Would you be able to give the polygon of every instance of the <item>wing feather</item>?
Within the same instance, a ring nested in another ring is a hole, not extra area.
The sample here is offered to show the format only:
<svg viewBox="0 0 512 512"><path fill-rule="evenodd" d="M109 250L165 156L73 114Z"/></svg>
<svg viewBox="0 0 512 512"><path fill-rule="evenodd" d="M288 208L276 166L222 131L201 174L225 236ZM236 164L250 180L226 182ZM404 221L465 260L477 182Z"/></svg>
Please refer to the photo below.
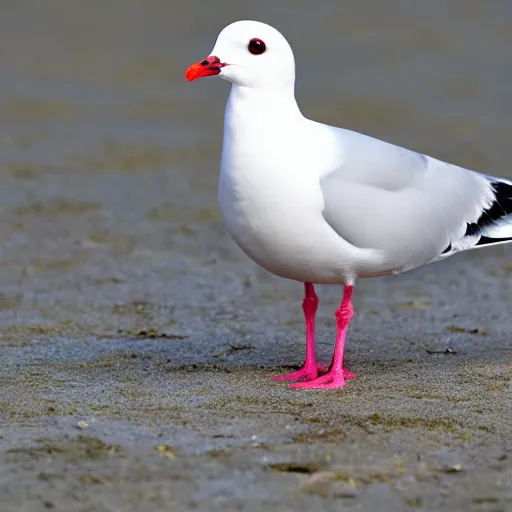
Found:
<svg viewBox="0 0 512 512"><path fill-rule="evenodd" d="M488 239L497 243L507 241L512 229L512 183L469 170L350 131L339 130L338 136L345 156L343 166L322 177L321 186L324 198L324 218L341 237L358 247L382 250L390 270L398 273L482 244Z"/></svg>

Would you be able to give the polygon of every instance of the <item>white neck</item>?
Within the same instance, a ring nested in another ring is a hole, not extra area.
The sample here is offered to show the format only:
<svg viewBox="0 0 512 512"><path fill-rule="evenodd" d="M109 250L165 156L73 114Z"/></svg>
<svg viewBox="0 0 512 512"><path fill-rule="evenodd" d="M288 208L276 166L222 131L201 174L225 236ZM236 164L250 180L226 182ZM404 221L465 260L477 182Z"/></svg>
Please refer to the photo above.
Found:
<svg viewBox="0 0 512 512"><path fill-rule="evenodd" d="M296 143L295 133L303 124L305 120L300 111L294 96L293 87L278 90L272 89L257 89L233 85L225 110L223 145L221 163L221 171L228 169L230 173L245 173L258 168L271 172L277 164L276 156L287 154L295 149ZM277 147L281 147L281 152L276 152Z"/></svg>
<svg viewBox="0 0 512 512"><path fill-rule="evenodd" d="M289 123L295 119L303 118L295 98L293 85L278 89L273 88L265 89L245 87L233 84L225 111L224 134L232 137L236 135L233 131L249 125L259 127L281 124L284 120Z"/></svg>

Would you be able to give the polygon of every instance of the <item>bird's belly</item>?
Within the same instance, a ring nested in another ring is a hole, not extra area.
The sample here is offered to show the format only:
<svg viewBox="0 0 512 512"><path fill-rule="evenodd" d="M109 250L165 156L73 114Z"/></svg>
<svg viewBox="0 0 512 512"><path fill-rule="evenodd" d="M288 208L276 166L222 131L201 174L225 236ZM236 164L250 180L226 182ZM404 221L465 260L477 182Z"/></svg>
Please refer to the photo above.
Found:
<svg viewBox="0 0 512 512"><path fill-rule="evenodd" d="M318 256L318 252L306 243L303 235L295 231L286 230L277 221L273 225L257 226L240 217L235 220L231 219L225 221L227 230L238 245L253 261L270 272L279 276L300 281L309 281L316 282L337 280L334 274L335 269L328 269Z"/></svg>
<svg viewBox="0 0 512 512"><path fill-rule="evenodd" d="M350 279L345 271L343 252L340 248L340 242L332 235L321 214L321 206L317 209L314 204L302 203L300 191L295 194L288 194L287 198L280 194L278 198L272 196L272 190L265 194L255 192L254 188L247 186L242 194L228 182L221 180L219 186L219 205L224 222L229 233L242 250L253 260L268 271L284 278L319 283L342 283Z"/></svg>

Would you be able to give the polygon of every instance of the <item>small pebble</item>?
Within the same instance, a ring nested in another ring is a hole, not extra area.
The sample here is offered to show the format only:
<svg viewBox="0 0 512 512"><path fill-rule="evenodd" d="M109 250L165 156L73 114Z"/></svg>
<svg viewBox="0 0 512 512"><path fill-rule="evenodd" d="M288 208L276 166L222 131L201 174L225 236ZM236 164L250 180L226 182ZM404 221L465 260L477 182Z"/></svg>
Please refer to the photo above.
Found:
<svg viewBox="0 0 512 512"><path fill-rule="evenodd" d="M444 466L440 468L439 467L439 471L447 473L452 473L461 472L463 469L461 464L452 464L454 465Z"/></svg>
<svg viewBox="0 0 512 512"><path fill-rule="evenodd" d="M85 429L89 427L89 425L85 420L81 420L77 422L76 427L80 429Z"/></svg>
<svg viewBox="0 0 512 512"><path fill-rule="evenodd" d="M170 446L162 444L161 444L154 446L154 450L169 459L172 460L176 458L176 456L174 452Z"/></svg>
<svg viewBox="0 0 512 512"><path fill-rule="evenodd" d="M306 480L302 486L302 490L308 493L320 496L321 497L326 498L328 494L329 485L336 480L337 476L336 472L330 471L320 471L315 473L314 473Z"/></svg>

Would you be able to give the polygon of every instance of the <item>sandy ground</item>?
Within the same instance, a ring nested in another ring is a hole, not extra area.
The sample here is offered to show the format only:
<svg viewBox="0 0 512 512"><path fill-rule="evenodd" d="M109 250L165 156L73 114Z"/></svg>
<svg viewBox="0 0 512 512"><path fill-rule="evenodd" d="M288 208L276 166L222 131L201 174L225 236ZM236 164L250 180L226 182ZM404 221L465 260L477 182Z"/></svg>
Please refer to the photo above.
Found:
<svg viewBox="0 0 512 512"><path fill-rule="evenodd" d="M403 276L357 283L356 310L347 349L347 364L358 376L339 392L292 391L268 378L301 362L303 355L302 285L272 277L249 262L226 236L215 203L222 117L228 84L212 79L189 85L181 78L186 65L207 55L220 28L234 19L250 17L277 24L293 41L298 61L298 95L307 116L358 130L487 172L512 177L512 116L510 59L512 6L474 1L435 2L326 2L321 10L308 2L261 2L246 9L236 2L182 4L162 1L44 2L7 2L1 7L0 160L0 240L0 511L276 510L331 511L369 510L512 511L512 246L466 254ZM340 299L341 287L321 287L318 338L320 358L330 360L335 330L333 313Z"/></svg>

